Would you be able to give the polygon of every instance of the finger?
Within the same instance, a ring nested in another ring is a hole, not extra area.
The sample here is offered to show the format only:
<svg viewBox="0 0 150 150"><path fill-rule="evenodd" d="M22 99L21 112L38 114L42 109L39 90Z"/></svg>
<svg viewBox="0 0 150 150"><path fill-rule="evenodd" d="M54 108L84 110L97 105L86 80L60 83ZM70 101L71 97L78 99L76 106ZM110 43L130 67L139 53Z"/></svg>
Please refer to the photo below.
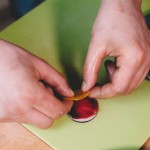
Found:
<svg viewBox="0 0 150 150"><path fill-rule="evenodd" d="M65 102L67 101L61 101L54 96L54 95L50 93L42 86L38 89L39 96L38 94L36 97L37 99L34 105L35 110L36 109L47 116L53 119L56 119L67 113L71 106L72 106L72 102L71 101Z"/></svg>
<svg viewBox="0 0 150 150"><path fill-rule="evenodd" d="M26 122L35 126L42 129L46 129L50 127L51 125L52 127L53 121L54 120L46 116L37 110L33 108L33 109L30 110L25 116L25 118Z"/></svg>
<svg viewBox="0 0 150 150"><path fill-rule="evenodd" d="M104 63L107 74L108 77L111 82L113 77L113 76L115 72L115 71L117 68L115 64L115 63L110 60L106 60L105 63ZM100 93L101 89L101 86L97 87L95 87L90 93L89 97L93 97L93 95L97 98L102 98L101 91Z"/></svg>
<svg viewBox="0 0 150 150"><path fill-rule="evenodd" d="M47 91L51 94L49 95L54 95L54 93L52 89L48 86L46 87Z"/></svg>
<svg viewBox="0 0 150 150"><path fill-rule="evenodd" d="M40 105L38 104L33 107L36 108L36 109L44 114L49 117L53 119L54 120L55 120L66 114L71 108L73 102L72 101L68 101L62 102L58 100L58 99L53 96L51 96L50 99L42 101Z"/></svg>
<svg viewBox="0 0 150 150"><path fill-rule="evenodd" d="M83 92L87 91L92 88L95 84L97 79L99 69L103 59L105 56L105 46L103 46L103 44L99 42L99 39L93 38L91 41L87 55L84 66L83 71L83 81L82 86L81 88Z"/></svg>
<svg viewBox="0 0 150 150"><path fill-rule="evenodd" d="M61 74L55 69L45 62L41 60L38 59L38 63L36 64L35 65L40 74L41 81L42 80L44 80L45 81L56 89L58 93L59 92L61 95L65 96L70 97L74 95L73 91L71 90L62 74Z"/></svg>
<svg viewBox="0 0 150 150"><path fill-rule="evenodd" d="M115 72L115 71L117 68L114 62L110 60L106 60L104 64L105 64L105 68L107 73L107 75L110 81L112 81L113 76ZM102 99L102 96L100 92L101 90L101 86L94 88L90 94L89 96L90 98L93 94L93 92L95 96L100 98L101 97ZM95 94L94 92L95 90ZM96 96L97 95L99 96Z"/></svg>
<svg viewBox="0 0 150 150"><path fill-rule="evenodd" d="M139 87L139 86L145 78L147 74L149 69L145 68L147 67L143 67L139 69L137 73L133 79L132 83L129 88L128 93L129 94L130 93L135 89Z"/></svg>
<svg viewBox="0 0 150 150"><path fill-rule="evenodd" d="M92 89L90 93L90 97L104 98L108 98L113 97L118 95L127 94L128 89L137 69L136 67L135 69L133 64L129 62L129 63L124 64L120 65L118 69L117 68L114 74L112 79L112 83L105 84L104 86L100 87L96 87ZM132 68L134 69L131 69Z"/></svg>
<svg viewBox="0 0 150 150"><path fill-rule="evenodd" d="M71 109L73 105L73 101L64 100L63 102L66 108L66 111L67 113L70 112Z"/></svg>
<svg viewBox="0 0 150 150"><path fill-rule="evenodd" d="M8 119L9 118L2 120L1 121L1 122L6 123L10 123L14 122L21 123L28 123L24 120L19 118L14 118Z"/></svg>

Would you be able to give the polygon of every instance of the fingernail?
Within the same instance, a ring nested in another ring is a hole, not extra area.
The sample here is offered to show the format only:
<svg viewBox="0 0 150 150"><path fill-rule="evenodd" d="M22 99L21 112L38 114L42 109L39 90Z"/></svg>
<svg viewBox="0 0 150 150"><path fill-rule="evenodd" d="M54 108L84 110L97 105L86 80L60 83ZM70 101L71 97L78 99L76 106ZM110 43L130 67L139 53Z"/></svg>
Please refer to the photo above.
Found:
<svg viewBox="0 0 150 150"><path fill-rule="evenodd" d="M87 85L85 81L83 81L81 89L84 91L86 90Z"/></svg>

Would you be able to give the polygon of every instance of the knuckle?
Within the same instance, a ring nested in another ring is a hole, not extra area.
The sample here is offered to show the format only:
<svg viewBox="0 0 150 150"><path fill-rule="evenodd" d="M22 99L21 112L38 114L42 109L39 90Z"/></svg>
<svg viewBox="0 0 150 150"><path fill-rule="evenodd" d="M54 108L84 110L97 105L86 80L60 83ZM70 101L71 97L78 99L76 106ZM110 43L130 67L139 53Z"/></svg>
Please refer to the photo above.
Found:
<svg viewBox="0 0 150 150"><path fill-rule="evenodd" d="M22 108L22 107L18 105L16 106L15 106L10 109L10 113L13 115L20 117L24 117L26 115L27 111L25 107Z"/></svg>
<svg viewBox="0 0 150 150"><path fill-rule="evenodd" d="M37 87L31 87L33 86L29 87L20 92L16 98L18 102L16 103L21 104L23 102L27 103L32 104L36 102L37 98L41 96L41 94L42 93L38 92ZM22 102L19 102L20 99L22 99Z"/></svg>
<svg viewBox="0 0 150 150"><path fill-rule="evenodd" d="M131 63L133 63L133 64L138 66L142 64L141 63L144 61L145 55L145 49L141 46L139 45L133 48L133 56L132 54L130 59L129 57Z"/></svg>
<svg viewBox="0 0 150 150"><path fill-rule="evenodd" d="M12 105L7 109L9 110L7 110L10 115L11 113L11 116L22 117L24 117L26 114L30 109L30 105L28 105L28 103L27 99L22 98L22 100L20 100L20 97L16 97L16 100L12 101L14 102L10 104Z"/></svg>

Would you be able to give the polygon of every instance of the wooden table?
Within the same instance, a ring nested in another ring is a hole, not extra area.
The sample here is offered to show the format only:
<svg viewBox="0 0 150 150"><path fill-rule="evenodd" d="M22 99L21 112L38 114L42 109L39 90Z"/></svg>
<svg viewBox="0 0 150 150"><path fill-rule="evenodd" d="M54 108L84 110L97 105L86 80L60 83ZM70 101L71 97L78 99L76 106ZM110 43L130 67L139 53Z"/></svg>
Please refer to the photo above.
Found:
<svg viewBox="0 0 150 150"><path fill-rule="evenodd" d="M53 149L37 137L34 135L28 130L21 125L22 124L16 123L1 123L0 126L0 150L53 150Z"/></svg>

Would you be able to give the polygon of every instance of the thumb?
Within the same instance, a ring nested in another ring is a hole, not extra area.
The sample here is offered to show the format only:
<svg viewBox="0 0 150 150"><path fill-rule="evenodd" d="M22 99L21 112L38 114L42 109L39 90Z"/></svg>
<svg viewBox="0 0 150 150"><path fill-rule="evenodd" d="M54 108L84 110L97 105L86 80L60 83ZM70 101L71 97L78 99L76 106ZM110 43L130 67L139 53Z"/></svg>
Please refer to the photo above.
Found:
<svg viewBox="0 0 150 150"><path fill-rule="evenodd" d="M46 62L40 59L39 58L37 62L36 60L36 67L40 75L40 80L44 81L50 85L51 86L55 88L58 93L64 96L69 97L73 96L74 95L73 91L72 91L67 83L67 82L63 75L60 73Z"/></svg>
<svg viewBox="0 0 150 150"><path fill-rule="evenodd" d="M99 41L99 39L94 39L96 38L92 39L90 44L89 48L85 62L83 70L83 81L82 86L81 88L83 92L87 91L92 88L95 84L97 80L98 72L103 59L105 56L105 48Z"/></svg>

